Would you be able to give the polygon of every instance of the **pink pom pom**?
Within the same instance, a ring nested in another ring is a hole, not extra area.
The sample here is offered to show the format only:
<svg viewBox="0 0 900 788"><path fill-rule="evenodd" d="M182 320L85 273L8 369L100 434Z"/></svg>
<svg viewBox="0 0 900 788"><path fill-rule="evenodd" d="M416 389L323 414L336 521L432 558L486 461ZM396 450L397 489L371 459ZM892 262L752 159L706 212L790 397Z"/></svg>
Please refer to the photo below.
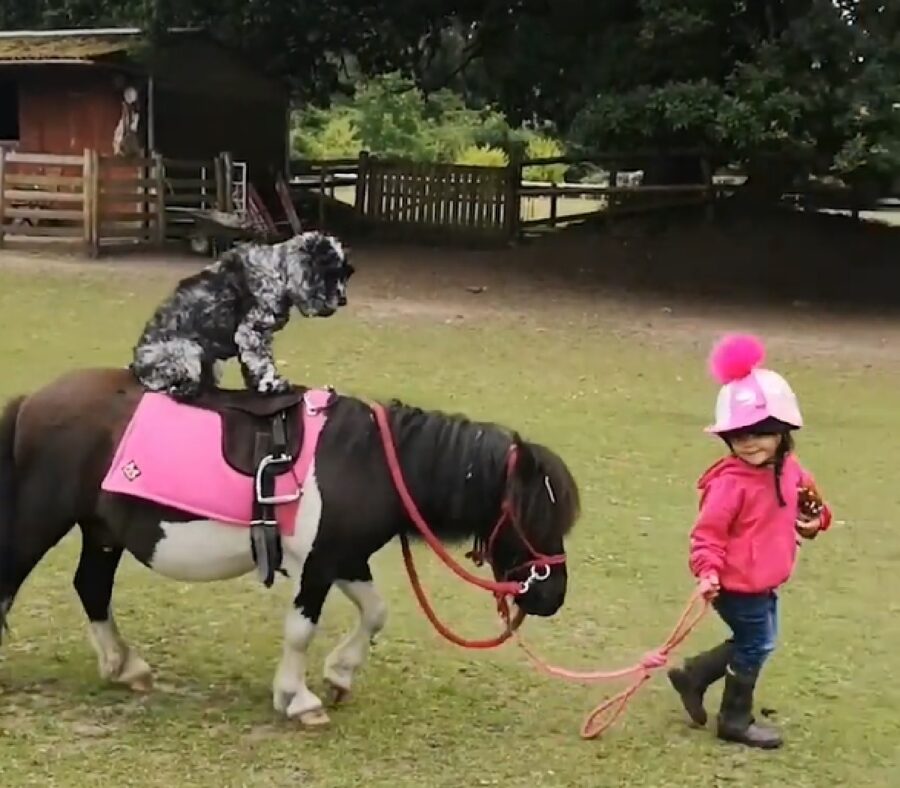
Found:
<svg viewBox="0 0 900 788"><path fill-rule="evenodd" d="M724 337L714 346L709 357L709 369L714 378L722 385L744 378L763 362L765 355L765 348L761 340L753 335L745 334L732 334Z"/></svg>

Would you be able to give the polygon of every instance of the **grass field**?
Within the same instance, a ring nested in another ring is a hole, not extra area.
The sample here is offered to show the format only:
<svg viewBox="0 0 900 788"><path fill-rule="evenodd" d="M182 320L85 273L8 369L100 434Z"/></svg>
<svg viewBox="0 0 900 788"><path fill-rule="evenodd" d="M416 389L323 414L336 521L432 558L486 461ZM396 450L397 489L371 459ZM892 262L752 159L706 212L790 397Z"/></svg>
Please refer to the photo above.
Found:
<svg viewBox="0 0 900 788"><path fill-rule="evenodd" d="M822 324L807 315L791 334L783 323L743 314L739 328L761 328L771 338L772 363L792 379L810 426L800 437L801 457L816 473L840 521L828 535L804 547L795 577L783 595L782 641L761 682L759 697L784 728L788 745L778 753L747 752L688 727L662 675L647 685L619 724L600 741L580 741L577 727L606 690L558 683L535 674L514 648L488 654L463 652L441 641L415 606L394 544L375 557L372 570L391 608L388 626L358 677L352 701L332 713L332 727L310 734L277 718L270 706L270 681L280 652L281 619L290 592L286 582L267 592L252 579L200 586L161 579L126 557L113 603L124 634L156 670L157 690L141 697L101 685L71 582L80 537L74 532L42 564L23 589L11 618L12 636L0 650L0 783L5 786L398 786L792 786L895 786L900 784L900 532L900 501L894 487L900 462L897 355L883 339L889 328ZM277 338L277 355L293 379L371 396L390 396L504 422L560 451L581 484L585 514L569 540L570 582L567 604L555 619L527 623L528 639L546 656L571 667L618 668L663 640L692 588L686 567L686 537L695 508L694 481L720 449L700 431L710 417L716 391L705 375L704 354L716 331L734 327L719 313L691 313L680 306L603 304L549 289L513 303L502 275L483 297L464 292L471 270L448 285L450 273L383 276L360 249L349 309L331 321L295 321ZM155 302L182 269L126 264L49 264L0 258L0 398L34 388L72 367L126 363L130 346ZM490 601L462 587L422 553L421 570L443 616L470 635L494 632ZM334 594L312 651L310 686L321 689L321 659L354 620L348 602ZM717 642L723 627L712 617L701 625L686 652Z"/></svg>

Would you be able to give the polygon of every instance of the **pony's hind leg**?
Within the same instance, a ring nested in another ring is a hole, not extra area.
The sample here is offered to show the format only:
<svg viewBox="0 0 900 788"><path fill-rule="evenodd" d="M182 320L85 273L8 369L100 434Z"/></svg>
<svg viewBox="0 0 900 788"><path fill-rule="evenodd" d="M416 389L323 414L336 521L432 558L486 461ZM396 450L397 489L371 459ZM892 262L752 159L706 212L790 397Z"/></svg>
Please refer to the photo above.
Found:
<svg viewBox="0 0 900 788"><path fill-rule="evenodd" d="M358 625L325 659L324 677L329 689L329 701L334 704L343 701L350 692L354 675L357 669L364 663L375 637L385 627L387 616L387 606L374 584L370 569L366 562L354 572L342 572L345 578L335 581L337 586L357 608L359 615Z"/></svg>
<svg viewBox="0 0 900 788"><path fill-rule="evenodd" d="M54 547L72 528L72 524L64 524L57 527L48 526L29 528L20 527L22 522L46 523L48 521L21 517L14 525L12 531L0 540L0 642L8 629L8 617L19 591L31 573L50 549Z"/></svg>
<svg viewBox="0 0 900 788"><path fill-rule="evenodd" d="M148 664L131 648L120 634L112 612L111 599L115 576L123 550L102 537L105 532L102 523L96 522L81 523L82 547L79 563L73 583L89 620L89 635L91 643L97 655L100 678L127 686L136 691L149 691L152 687L152 672Z"/></svg>
<svg viewBox="0 0 900 788"><path fill-rule="evenodd" d="M321 701L306 685L306 659L308 648L314 637L324 603L332 582L323 571L314 550L304 565L298 581L297 592L285 617L283 653L273 680L273 703L275 710L310 727L325 725L330 721Z"/></svg>

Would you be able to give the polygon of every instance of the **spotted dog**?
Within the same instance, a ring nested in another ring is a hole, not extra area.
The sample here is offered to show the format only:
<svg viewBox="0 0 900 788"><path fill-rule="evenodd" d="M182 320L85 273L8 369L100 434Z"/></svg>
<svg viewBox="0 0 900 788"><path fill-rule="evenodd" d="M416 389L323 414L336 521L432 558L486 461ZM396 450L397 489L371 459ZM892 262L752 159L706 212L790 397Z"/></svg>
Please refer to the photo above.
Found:
<svg viewBox="0 0 900 788"><path fill-rule="evenodd" d="M347 303L347 283L354 270L338 239L318 232L305 232L277 245L245 244L226 252L218 261L179 282L171 295L161 304L146 325L133 351L132 372L149 391L164 391L180 399L189 399L218 384L221 363L233 357L238 359L246 387L261 393L281 393L292 386L277 370L272 347L274 333L284 327L294 306L305 317L329 317Z"/></svg>

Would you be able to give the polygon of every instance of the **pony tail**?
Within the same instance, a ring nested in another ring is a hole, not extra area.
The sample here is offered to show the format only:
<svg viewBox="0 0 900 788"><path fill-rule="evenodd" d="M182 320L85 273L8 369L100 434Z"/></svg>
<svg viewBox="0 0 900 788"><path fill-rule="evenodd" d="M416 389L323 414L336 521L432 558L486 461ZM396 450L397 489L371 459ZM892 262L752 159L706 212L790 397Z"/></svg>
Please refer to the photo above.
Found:
<svg viewBox="0 0 900 788"><path fill-rule="evenodd" d="M711 352L708 361L708 367L711 375L722 385L745 378L755 369L761 365L765 358L765 347L759 338L750 334L731 334L725 336L716 343Z"/></svg>
<svg viewBox="0 0 900 788"><path fill-rule="evenodd" d="M24 397L20 397L9 402L0 417L0 641L7 626L5 617L14 593L12 575L14 564L12 533L16 515L16 485L14 455L15 432L17 419Z"/></svg>

